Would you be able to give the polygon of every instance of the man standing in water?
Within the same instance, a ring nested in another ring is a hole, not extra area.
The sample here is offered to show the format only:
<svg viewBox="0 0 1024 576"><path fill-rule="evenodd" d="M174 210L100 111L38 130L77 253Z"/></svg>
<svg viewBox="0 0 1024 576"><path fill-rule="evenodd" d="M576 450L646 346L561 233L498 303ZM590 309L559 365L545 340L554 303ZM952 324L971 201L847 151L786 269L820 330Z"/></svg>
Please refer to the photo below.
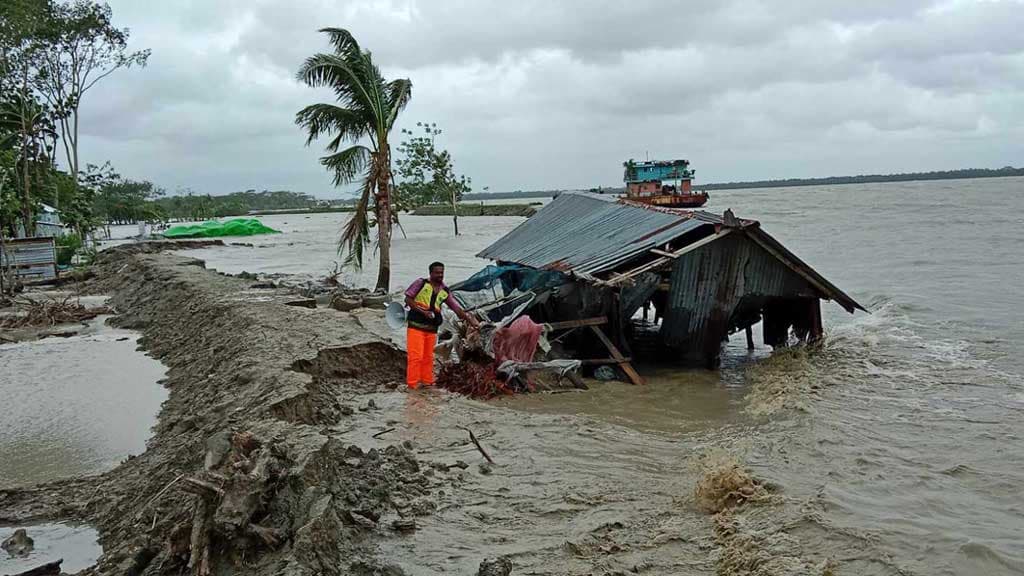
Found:
<svg viewBox="0 0 1024 576"><path fill-rule="evenodd" d="M444 263L434 262L428 266L429 278L416 280L405 292L405 304L409 307L407 337L407 384L410 389L415 389L422 385L431 387L434 383L433 362L437 331L442 322L441 305L445 304L463 320L475 328L480 324L475 318L464 311L444 283Z"/></svg>

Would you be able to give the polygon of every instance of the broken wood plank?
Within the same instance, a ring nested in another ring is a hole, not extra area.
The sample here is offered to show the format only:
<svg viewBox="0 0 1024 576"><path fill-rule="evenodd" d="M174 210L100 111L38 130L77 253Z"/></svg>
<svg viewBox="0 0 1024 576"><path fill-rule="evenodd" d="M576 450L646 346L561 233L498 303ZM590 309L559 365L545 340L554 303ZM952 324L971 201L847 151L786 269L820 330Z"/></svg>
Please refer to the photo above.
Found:
<svg viewBox="0 0 1024 576"><path fill-rule="evenodd" d="M602 325L607 323L607 317L602 316L593 318L547 323L551 330L558 330L588 326L593 326Z"/></svg>
<svg viewBox="0 0 1024 576"><path fill-rule="evenodd" d="M55 576L61 573L61 564L64 559L58 559L58 560L41 565L26 571L14 574L12 572L12 576Z"/></svg>
<svg viewBox="0 0 1024 576"><path fill-rule="evenodd" d="M621 353L611 340L603 333L599 327L595 326L591 326L591 328L609 351L614 359L616 360L634 385L643 385L644 382L642 378L634 369L627 358L621 354Z"/></svg>
<svg viewBox="0 0 1024 576"><path fill-rule="evenodd" d="M581 365L587 366L592 365L599 365L620 364L622 361L612 358L599 358L595 359L589 359L581 360ZM626 357L622 360L628 361L627 362L631 361L631 357Z"/></svg>
<svg viewBox="0 0 1024 576"><path fill-rule="evenodd" d="M625 273L613 273L614 277L608 280L602 281L597 285L609 286L613 287L632 279L640 274L662 267L683 255L698 248L723 237L732 232L733 229L722 229L721 231L701 239L673 252L667 252L656 249L649 250L660 257Z"/></svg>
<svg viewBox="0 0 1024 576"><path fill-rule="evenodd" d="M461 426L458 427L468 432L471 440L478 450L484 457L492 466L495 462L482 446L476 437L472 430L467 427Z"/></svg>
<svg viewBox="0 0 1024 576"><path fill-rule="evenodd" d="M670 252L657 249L651 249L650 252L667 258L676 259L688 253L709 243L719 239L731 233L733 229L729 228L725 228L720 231L696 241L683 247L678 250Z"/></svg>
<svg viewBox="0 0 1024 576"><path fill-rule="evenodd" d="M314 309L317 307L316 300L314 299L302 299L298 300L294 300L283 303L288 306L301 307L305 308Z"/></svg>

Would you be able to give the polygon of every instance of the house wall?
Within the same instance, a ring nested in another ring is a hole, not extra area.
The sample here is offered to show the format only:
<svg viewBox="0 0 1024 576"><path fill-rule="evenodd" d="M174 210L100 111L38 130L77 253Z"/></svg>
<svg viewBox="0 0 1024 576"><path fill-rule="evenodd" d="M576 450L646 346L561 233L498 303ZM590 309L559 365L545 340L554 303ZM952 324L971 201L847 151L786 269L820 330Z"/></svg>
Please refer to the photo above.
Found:
<svg viewBox="0 0 1024 576"><path fill-rule="evenodd" d="M737 232L692 251L676 260L673 268L664 321L661 330L662 339L670 346L681 350L691 359L711 363L717 361L721 344L731 329L740 328L759 318L762 309L777 309L780 301L817 300L820 296L809 283L741 232Z"/></svg>

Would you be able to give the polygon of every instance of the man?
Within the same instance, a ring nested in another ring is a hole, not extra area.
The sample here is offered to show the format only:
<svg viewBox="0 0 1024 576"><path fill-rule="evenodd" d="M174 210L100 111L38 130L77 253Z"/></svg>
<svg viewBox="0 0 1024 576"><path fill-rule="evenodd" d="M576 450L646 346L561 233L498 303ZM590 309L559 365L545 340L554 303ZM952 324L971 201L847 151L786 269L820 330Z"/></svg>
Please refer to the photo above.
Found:
<svg viewBox="0 0 1024 576"><path fill-rule="evenodd" d="M435 261L428 266L429 278L416 280L405 292L405 304L409 307L407 335L407 384L410 389L415 389L422 385L431 387L434 383L433 362L437 331L442 322L441 305L445 304L463 320L475 328L480 324L475 318L464 311L444 283L444 264Z"/></svg>

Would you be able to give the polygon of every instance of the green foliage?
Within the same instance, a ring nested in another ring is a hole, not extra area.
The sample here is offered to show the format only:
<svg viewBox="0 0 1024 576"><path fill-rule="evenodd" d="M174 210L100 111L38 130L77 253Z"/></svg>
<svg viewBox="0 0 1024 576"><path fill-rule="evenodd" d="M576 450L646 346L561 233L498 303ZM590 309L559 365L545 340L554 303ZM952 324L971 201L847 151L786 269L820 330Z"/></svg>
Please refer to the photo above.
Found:
<svg viewBox="0 0 1024 576"><path fill-rule="evenodd" d="M76 182L80 169L78 158L79 134L79 108L86 94L100 81L119 69L146 65L150 50L130 52L127 46L129 30L116 28L112 21L112 11L109 5L91 0L71 0L50 4L38 41L40 46L38 61L33 78L35 88L53 110L59 122L69 171Z"/></svg>
<svg viewBox="0 0 1024 576"><path fill-rule="evenodd" d="M83 235L97 224L95 198L114 178L93 167L81 172L78 162L78 111L85 94L101 80L118 69L145 64L149 51L131 52L127 50L128 29L114 28L110 6L91 0L3 0L0 4L0 176L6 181L0 201L0 229L14 232L13 220L19 217L27 233L33 233L35 217L41 203L51 204L60 211L62 220ZM54 162L59 140L67 161L67 172L60 172Z"/></svg>
<svg viewBox="0 0 1024 576"><path fill-rule="evenodd" d="M399 113L405 108L411 96L411 83L408 79L384 80L369 51L364 51L347 29L325 28L334 52L314 54L304 62L297 74L298 79L313 88L329 87L335 94L336 104L320 103L308 106L297 113L295 122L307 132L307 145L323 136L332 138L326 146L327 155L319 160L333 175L335 185L348 184L362 177L363 183L355 211L344 227L339 242L339 253L349 253L346 262L357 267L362 267L364 251L369 243L370 218L369 211L372 206L378 231L378 246L381 256L377 287L388 289L390 269L391 191L391 155L389 136Z"/></svg>
<svg viewBox="0 0 1024 576"><path fill-rule="evenodd" d="M219 196L197 195L190 191L180 194L160 197L152 203L157 217L146 219L201 220L217 217L242 216L254 211L269 211L295 209L314 209L318 204L317 200L308 194L283 190L273 191L264 190L259 192L252 189Z"/></svg>
<svg viewBox="0 0 1024 576"><path fill-rule="evenodd" d="M471 191L471 179L464 176L455 174L452 157L447 150L439 150L436 146L436 138L443 133L434 123L417 122L416 126L422 130L422 135L418 135L412 130L403 129L402 134L408 137L397 147L400 157L396 160L397 174L401 181L396 187L397 204L404 210L412 210L426 204L439 203L457 203L463 196Z"/></svg>
<svg viewBox="0 0 1024 576"><path fill-rule="evenodd" d="M82 248L84 244L82 237L76 233L72 233L57 237L56 236L55 241L58 265L65 266L69 265L73 258L74 254Z"/></svg>

